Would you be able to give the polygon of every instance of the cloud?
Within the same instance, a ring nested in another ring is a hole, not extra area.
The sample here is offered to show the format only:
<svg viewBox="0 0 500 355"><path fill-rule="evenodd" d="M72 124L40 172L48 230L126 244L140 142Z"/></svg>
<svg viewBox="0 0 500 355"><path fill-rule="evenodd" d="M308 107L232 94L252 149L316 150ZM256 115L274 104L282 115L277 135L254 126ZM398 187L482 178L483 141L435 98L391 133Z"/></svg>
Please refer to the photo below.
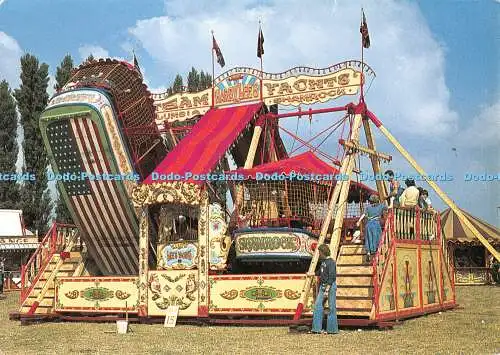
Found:
<svg viewBox="0 0 500 355"><path fill-rule="evenodd" d="M299 0L285 1L270 0L261 6L247 0L237 2L220 0L199 6L197 2L174 0L166 2L166 15L137 21L136 25L128 30L132 35L155 60L163 66L162 70L170 73L169 83L177 73L187 73L192 66L199 68L211 68L211 30L215 30L215 36L225 57L227 69L238 65L258 67L259 63L256 54L258 20L262 19L265 38L264 70L272 72L279 72L298 65L306 65L321 68L341 61L360 57L359 11L361 3L357 1L319 1L305 11L304 2ZM449 106L450 93L445 82L445 66L444 49L436 42L417 6L411 3L404 3L394 0L385 0L378 4L369 4L365 9L373 47L365 51L365 59L378 74L367 96L368 103L384 122L398 130L423 135L431 132L434 138L455 132L458 116ZM216 67L216 74L221 72Z"/></svg>
<svg viewBox="0 0 500 355"><path fill-rule="evenodd" d="M20 57L22 56L23 52L21 48L15 39L11 37L4 32L0 32L0 80L4 79L8 81L11 87L17 87L20 81L19 75L20 73Z"/></svg>
<svg viewBox="0 0 500 355"><path fill-rule="evenodd" d="M498 98L496 102L491 105L482 108L479 114L471 120L464 121L467 125L462 131L460 135L460 142L462 146L471 148L494 147L498 149L498 145L500 141L500 98Z"/></svg>
<svg viewBox="0 0 500 355"><path fill-rule="evenodd" d="M0 0L0 7L5 1L7 0Z"/></svg>
<svg viewBox="0 0 500 355"><path fill-rule="evenodd" d="M80 47L79 47L78 51L83 62L91 53L96 59L99 58L105 58L109 57L109 52L105 49L99 46L95 45L84 45Z"/></svg>

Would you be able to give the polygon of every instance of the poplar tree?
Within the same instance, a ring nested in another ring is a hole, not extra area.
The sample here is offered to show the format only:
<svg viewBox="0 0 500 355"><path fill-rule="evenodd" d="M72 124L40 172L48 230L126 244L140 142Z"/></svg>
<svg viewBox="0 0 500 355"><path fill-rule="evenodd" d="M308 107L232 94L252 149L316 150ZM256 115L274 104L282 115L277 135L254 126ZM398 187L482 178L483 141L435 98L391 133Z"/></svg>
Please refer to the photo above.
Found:
<svg viewBox="0 0 500 355"><path fill-rule="evenodd" d="M183 82L182 76L178 74L177 74L175 78L173 83L172 88L173 93L178 93L182 92Z"/></svg>
<svg viewBox="0 0 500 355"><path fill-rule="evenodd" d="M196 92L199 90L200 82L200 75L197 70L193 67L192 68L188 75L187 80L187 86L188 92Z"/></svg>
<svg viewBox="0 0 500 355"><path fill-rule="evenodd" d="M21 59L21 83L20 88L15 90L14 97L16 98L24 132L24 140L22 145L24 156L23 173L35 174L35 180L24 181L21 191L21 203L25 223L28 229L37 230L42 236L47 229L52 209L50 194L47 188L47 157L39 126L39 118L47 103L48 99L47 89L49 80L48 73L48 65L44 63L40 64L37 58L30 54L25 54Z"/></svg>
<svg viewBox="0 0 500 355"><path fill-rule="evenodd" d="M13 97L7 81L3 80L0 84L0 172L7 174L16 174L16 164L18 152L17 137L17 122L16 103ZM0 181L0 209L17 209L19 205L20 195L19 185L16 180Z"/></svg>
<svg viewBox="0 0 500 355"><path fill-rule="evenodd" d="M57 67L56 72L56 78L55 76L56 83L53 88L57 91L60 91L64 85L68 82L71 77L71 70L73 69L74 65L71 55L67 54L63 59L59 66Z"/></svg>

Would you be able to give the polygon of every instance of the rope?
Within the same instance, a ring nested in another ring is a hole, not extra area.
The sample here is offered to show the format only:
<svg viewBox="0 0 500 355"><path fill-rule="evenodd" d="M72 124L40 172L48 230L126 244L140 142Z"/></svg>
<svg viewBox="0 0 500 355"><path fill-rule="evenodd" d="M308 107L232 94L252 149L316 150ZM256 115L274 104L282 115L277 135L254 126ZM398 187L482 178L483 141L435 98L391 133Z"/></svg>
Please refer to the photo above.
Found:
<svg viewBox="0 0 500 355"><path fill-rule="evenodd" d="M300 117L298 115L297 118L297 123L295 133L296 136L298 134L299 122ZM296 140L295 137L292 143L292 146L290 150L293 152L293 150L295 143ZM290 154L292 154L291 152Z"/></svg>
<svg viewBox="0 0 500 355"><path fill-rule="evenodd" d="M313 152L317 150L329 137L333 134L338 127L340 127L341 123L345 121L348 115L345 115L342 119L338 121L337 127L334 128L320 143L315 149ZM337 152L338 154L338 151Z"/></svg>

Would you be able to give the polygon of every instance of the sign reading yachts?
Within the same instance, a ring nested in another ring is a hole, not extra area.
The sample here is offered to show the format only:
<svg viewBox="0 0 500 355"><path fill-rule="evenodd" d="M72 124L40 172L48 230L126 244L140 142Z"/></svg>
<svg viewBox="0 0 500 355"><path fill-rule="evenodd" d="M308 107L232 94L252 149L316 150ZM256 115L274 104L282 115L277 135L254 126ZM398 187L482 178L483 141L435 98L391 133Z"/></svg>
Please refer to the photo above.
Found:
<svg viewBox="0 0 500 355"><path fill-rule="evenodd" d="M214 80L215 86L196 93L178 93L173 95L161 94L153 95L154 102L157 114L157 123L181 121L206 113L211 106L213 101L215 106L225 106L250 102L257 102L262 98L265 103L269 105L276 104L294 106L304 104L308 105L321 102L325 102L343 95L353 95L357 93L361 84L361 63L357 61L348 61L327 68L317 69L302 67L295 68L279 74L268 73L249 68L235 68L221 75ZM374 77L374 72L365 64L364 77Z"/></svg>

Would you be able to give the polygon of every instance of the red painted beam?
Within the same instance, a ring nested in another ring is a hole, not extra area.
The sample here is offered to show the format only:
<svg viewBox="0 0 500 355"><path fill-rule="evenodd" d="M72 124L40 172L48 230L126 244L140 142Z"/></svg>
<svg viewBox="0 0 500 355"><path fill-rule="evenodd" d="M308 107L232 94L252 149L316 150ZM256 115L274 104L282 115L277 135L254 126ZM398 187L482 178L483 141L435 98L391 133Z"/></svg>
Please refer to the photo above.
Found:
<svg viewBox="0 0 500 355"><path fill-rule="evenodd" d="M335 107L320 109L316 109L302 110L291 112L279 114L268 113L266 116L269 118L273 118L277 119L284 118L302 116L307 116L317 114L336 112L347 111L350 107L354 108L354 104L350 104L343 106L339 107Z"/></svg>

